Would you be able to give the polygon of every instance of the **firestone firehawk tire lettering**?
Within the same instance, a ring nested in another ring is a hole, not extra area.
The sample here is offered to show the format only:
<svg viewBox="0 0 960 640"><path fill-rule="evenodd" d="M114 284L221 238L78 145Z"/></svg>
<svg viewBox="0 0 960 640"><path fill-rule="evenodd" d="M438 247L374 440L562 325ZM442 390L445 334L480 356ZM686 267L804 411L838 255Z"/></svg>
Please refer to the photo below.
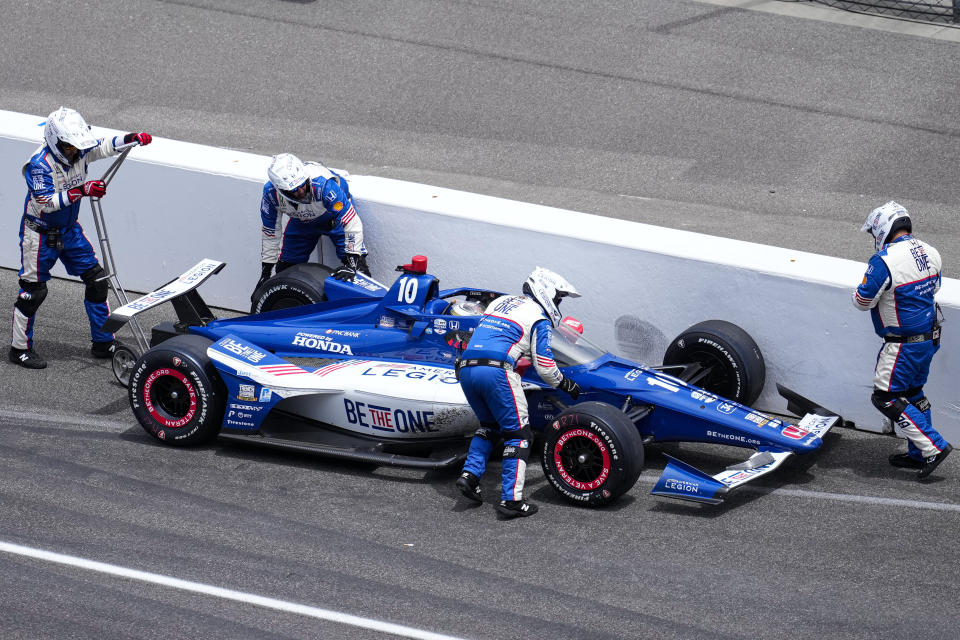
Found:
<svg viewBox="0 0 960 640"><path fill-rule="evenodd" d="M760 349L748 333L733 323L721 320L708 320L693 325L674 339L667 348L663 360L664 365L697 363L712 370L706 379L695 383L701 388L745 405L751 405L761 394L765 380L765 365Z"/></svg>
<svg viewBox="0 0 960 640"><path fill-rule="evenodd" d="M324 290L324 280L334 271L328 266L314 263L301 263L288 268L265 281L254 293L251 314L306 305L327 300Z"/></svg>
<svg viewBox="0 0 960 640"><path fill-rule="evenodd" d="M206 354L206 350L212 341L199 336L183 335L175 337L148 351L138 359L131 374L128 395L134 414L146 432L168 445L183 446L200 444L209 441L219 433L222 420L226 393L223 384Z"/></svg>
<svg viewBox="0 0 960 640"><path fill-rule="evenodd" d="M639 476L643 466L644 454L641 438L636 426L622 412L611 406L600 402L585 402L565 409L545 430L541 462L545 476L556 491L571 503L592 507L608 504L631 489Z"/></svg>

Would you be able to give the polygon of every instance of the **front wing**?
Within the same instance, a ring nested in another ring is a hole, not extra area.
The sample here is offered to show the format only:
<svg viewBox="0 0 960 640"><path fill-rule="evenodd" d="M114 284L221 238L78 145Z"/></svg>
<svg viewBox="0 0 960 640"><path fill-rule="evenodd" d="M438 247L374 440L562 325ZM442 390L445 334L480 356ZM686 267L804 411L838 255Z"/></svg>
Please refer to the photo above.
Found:
<svg viewBox="0 0 960 640"><path fill-rule="evenodd" d="M711 504L721 503L729 491L757 478L773 471L794 453L787 451L757 451L744 462L729 466L723 471L712 476L690 465L669 456L668 463L651 493L657 495L679 499ZM843 419L837 415L821 415L809 412L797 425L819 439Z"/></svg>

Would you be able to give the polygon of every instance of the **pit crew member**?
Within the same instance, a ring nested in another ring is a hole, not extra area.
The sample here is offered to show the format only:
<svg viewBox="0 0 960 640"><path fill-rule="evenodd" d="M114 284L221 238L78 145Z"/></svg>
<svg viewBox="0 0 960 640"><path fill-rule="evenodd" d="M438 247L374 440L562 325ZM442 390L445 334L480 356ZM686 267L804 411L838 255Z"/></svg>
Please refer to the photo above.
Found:
<svg viewBox="0 0 960 640"><path fill-rule="evenodd" d="M273 157L268 169L268 181L264 186L260 209L262 224L261 258L262 270L255 291L270 275L275 266L276 274L295 264L306 262L323 235L330 236L342 265L332 274L339 279L352 281L357 271L369 275L366 259L367 252L364 243L362 222L356 211L347 180L342 176L318 162L303 162L293 154L283 153ZM283 216L289 219L283 226Z"/></svg>
<svg viewBox="0 0 960 640"><path fill-rule="evenodd" d="M531 516L537 512L538 506L523 499L525 474L533 433L528 423L528 412L520 375L515 368L521 357L527 356L544 382L567 393L576 401L581 389L572 379L563 376L555 363L551 349L552 330L562 320L558 307L563 296L579 297L577 290L563 278L554 272L537 267L523 283L523 295L503 295L488 306L458 363L458 375L465 396L481 424L471 441L467 459L456 485L463 495L476 502L482 502L480 482L491 452L500 440L504 438L501 499L496 507L499 514L507 518Z"/></svg>
<svg viewBox="0 0 960 640"><path fill-rule="evenodd" d="M927 478L953 448L933 426L931 406L923 391L933 357L939 348L940 338L939 310L934 298L941 285L941 257L936 248L912 236L912 222L906 209L893 200L871 211L860 230L873 235L876 252L870 259L863 279L853 296L853 304L860 310L870 310L875 331L884 341L877 358L874 377L873 405L902 430L908 441L908 452L890 455L889 462L896 467L916 469L918 479Z"/></svg>
<svg viewBox="0 0 960 640"><path fill-rule="evenodd" d="M111 138L96 138L82 116L75 110L62 107L50 114L44 127L45 144L36 150L22 170L27 190L19 234L21 258L19 274L19 293L13 309L10 361L30 369L45 369L46 363L33 348L34 323L37 311L46 297L50 270L59 259L69 274L80 277L85 286L84 304L91 330L91 354L97 358L110 358L117 345L113 335L99 330L109 315L107 278L78 220L82 197L104 197L107 186L100 180L87 181L88 165L94 161L117 155L125 144L147 145L153 140L149 133L133 133Z"/></svg>

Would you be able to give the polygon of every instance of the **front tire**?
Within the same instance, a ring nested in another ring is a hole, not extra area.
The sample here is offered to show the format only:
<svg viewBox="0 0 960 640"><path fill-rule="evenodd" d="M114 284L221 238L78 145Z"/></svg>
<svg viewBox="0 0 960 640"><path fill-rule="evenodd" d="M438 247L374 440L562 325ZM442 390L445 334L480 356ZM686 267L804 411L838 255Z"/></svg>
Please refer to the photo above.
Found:
<svg viewBox="0 0 960 640"><path fill-rule="evenodd" d="M317 263L300 263L292 266L271 277L254 291L251 313L258 313L307 305L328 300L323 290L325 279L333 273L333 268Z"/></svg>
<svg viewBox="0 0 960 640"><path fill-rule="evenodd" d="M669 366L696 363L708 370L707 376L692 383L710 392L745 405L751 405L761 394L765 381L765 363L759 348L750 335L737 325L723 320L708 320L693 325L674 339L665 352L663 364Z"/></svg>
<svg viewBox="0 0 960 640"><path fill-rule="evenodd" d="M586 402L567 408L545 429L541 460L544 473L553 488L565 499L580 506L595 507L608 504L632 488L640 474L644 461L644 451L640 435L636 427L625 414L610 405L599 402Z"/></svg>
<svg viewBox="0 0 960 640"><path fill-rule="evenodd" d="M133 413L145 431L165 444L176 446L196 445L209 441L219 433L223 415L226 390L206 352L211 340L196 335L182 335L174 337L147 351L136 362L129 380L128 395Z"/></svg>

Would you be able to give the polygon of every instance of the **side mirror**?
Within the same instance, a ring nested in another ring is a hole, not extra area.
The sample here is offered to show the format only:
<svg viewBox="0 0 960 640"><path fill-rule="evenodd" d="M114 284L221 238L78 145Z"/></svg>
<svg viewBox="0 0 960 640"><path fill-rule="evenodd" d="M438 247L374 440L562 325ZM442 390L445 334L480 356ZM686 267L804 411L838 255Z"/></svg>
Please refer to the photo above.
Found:
<svg viewBox="0 0 960 640"><path fill-rule="evenodd" d="M584 330L582 322L575 318L571 316L566 316L561 320L561 324L564 325L582 336Z"/></svg>

